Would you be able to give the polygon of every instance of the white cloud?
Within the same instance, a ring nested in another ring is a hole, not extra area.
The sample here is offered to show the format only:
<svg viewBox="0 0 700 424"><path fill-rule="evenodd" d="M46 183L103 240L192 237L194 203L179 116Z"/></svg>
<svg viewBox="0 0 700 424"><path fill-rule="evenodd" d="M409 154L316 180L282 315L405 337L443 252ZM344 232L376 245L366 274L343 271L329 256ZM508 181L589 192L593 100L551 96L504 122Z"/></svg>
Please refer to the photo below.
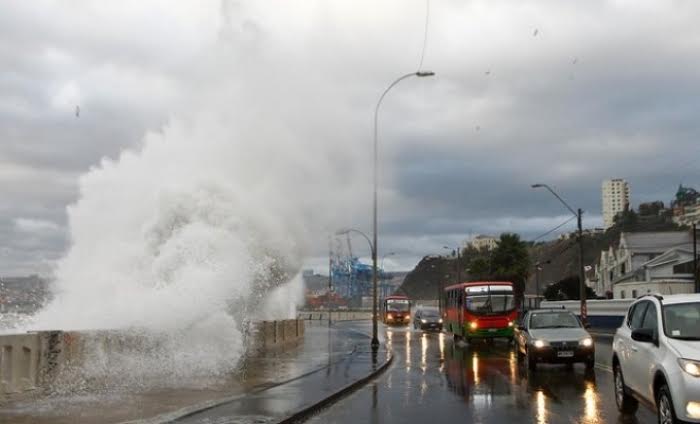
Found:
<svg viewBox="0 0 700 424"><path fill-rule="evenodd" d="M53 222L45 220L28 218L16 218L14 221L16 227L19 231L27 233L34 233L38 234L59 232L64 230L60 226Z"/></svg>

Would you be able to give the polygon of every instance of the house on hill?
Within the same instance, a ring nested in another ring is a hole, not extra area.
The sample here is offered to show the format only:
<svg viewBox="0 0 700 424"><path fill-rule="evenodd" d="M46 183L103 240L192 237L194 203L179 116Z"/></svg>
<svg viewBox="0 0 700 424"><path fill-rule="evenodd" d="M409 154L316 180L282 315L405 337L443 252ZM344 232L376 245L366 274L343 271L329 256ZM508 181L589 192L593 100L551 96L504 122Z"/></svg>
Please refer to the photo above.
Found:
<svg viewBox="0 0 700 424"><path fill-rule="evenodd" d="M646 293L687 293L694 292L692 235L688 232L682 231L666 231L662 232L653 232L621 233L619 244L601 252L600 260L595 269L595 291L600 295L612 294L614 298L633 298Z"/></svg>

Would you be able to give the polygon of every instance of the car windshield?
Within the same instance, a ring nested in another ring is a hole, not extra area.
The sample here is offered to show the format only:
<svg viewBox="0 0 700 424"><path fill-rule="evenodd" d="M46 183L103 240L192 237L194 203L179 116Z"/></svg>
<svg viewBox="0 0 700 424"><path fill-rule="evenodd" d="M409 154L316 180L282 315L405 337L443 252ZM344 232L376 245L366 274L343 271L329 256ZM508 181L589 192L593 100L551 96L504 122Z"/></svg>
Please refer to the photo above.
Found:
<svg viewBox="0 0 700 424"><path fill-rule="evenodd" d="M552 313L546 312L548 313L533 313L530 320L530 329L561 328L577 328L581 326L578 320L572 313L566 312L558 312Z"/></svg>
<svg viewBox="0 0 700 424"><path fill-rule="evenodd" d="M388 300L387 303L387 311L397 312L400 311L405 311L409 309L409 301L407 300Z"/></svg>
<svg viewBox="0 0 700 424"><path fill-rule="evenodd" d="M668 337L686 340L700 340L700 326L697 325L700 321L700 301L693 303L688 303L669 305L664 305L663 309L664 327L665 333Z"/></svg>
<svg viewBox="0 0 700 424"><path fill-rule="evenodd" d="M438 311L430 310L428 311L422 311L421 313L421 317L424 318L435 318L439 317L439 315Z"/></svg>

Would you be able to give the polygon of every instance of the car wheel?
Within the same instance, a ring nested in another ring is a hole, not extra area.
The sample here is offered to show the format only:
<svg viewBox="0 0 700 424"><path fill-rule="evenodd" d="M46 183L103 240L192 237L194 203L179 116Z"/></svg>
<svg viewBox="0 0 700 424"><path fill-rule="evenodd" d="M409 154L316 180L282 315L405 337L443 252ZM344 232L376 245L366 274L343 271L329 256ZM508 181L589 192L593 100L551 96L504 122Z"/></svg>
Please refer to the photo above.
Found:
<svg viewBox="0 0 700 424"><path fill-rule="evenodd" d="M628 394L627 395L623 376L620 365L616 365L614 368L614 377L615 399L619 411L626 414L633 414L638 409L638 401Z"/></svg>
<svg viewBox="0 0 700 424"><path fill-rule="evenodd" d="M658 424L674 424L678 422L676 418L672 400L669 389L667 385L663 385L658 391L657 402L657 406Z"/></svg>

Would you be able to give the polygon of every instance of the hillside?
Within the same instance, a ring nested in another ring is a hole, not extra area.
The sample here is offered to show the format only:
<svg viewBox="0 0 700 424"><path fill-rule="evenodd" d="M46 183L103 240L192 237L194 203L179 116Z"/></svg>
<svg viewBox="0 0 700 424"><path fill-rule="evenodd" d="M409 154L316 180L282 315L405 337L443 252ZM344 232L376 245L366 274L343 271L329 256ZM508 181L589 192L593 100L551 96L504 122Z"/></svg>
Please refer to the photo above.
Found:
<svg viewBox="0 0 700 424"><path fill-rule="evenodd" d="M552 262L542 267L540 285L542 291L548 283L556 282L569 276L578 274L578 247L574 239L558 240L539 243L529 246L528 251L533 270L526 286L526 293L534 293L536 284L534 273L534 263L550 261ZM439 256L425 256L406 277L403 284L399 290L410 297L420 299L436 299L441 286L452 284L457 281L457 262L455 258ZM584 236L584 264L593 265L598 259L601 251L619 240L619 232L612 231L604 234ZM465 248L464 255L460 260L461 280L466 281L473 279L468 273L469 263L481 254Z"/></svg>

